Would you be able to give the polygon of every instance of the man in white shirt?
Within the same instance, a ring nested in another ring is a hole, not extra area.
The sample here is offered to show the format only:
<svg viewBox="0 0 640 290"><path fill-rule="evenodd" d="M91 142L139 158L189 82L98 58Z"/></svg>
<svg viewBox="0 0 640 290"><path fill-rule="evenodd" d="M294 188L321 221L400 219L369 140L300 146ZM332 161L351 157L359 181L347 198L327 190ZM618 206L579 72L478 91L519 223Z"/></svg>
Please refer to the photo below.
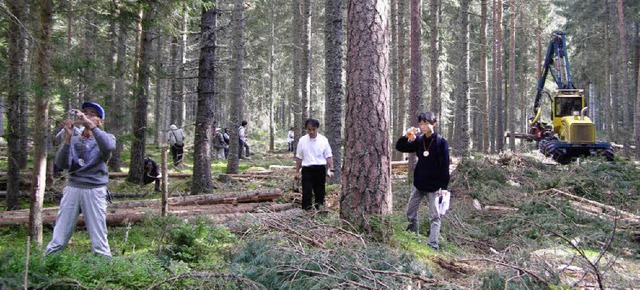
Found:
<svg viewBox="0 0 640 290"><path fill-rule="evenodd" d="M332 153L328 140L326 137L318 133L319 121L315 119L306 119L305 126L308 134L299 139L295 157L296 163L296 179L298 179L300 174L302 178L302 207L304 210L319 209L324 205L326 176L333 177L334 173ZM312 202L312 198L315 193L315 206Z"/></svg>

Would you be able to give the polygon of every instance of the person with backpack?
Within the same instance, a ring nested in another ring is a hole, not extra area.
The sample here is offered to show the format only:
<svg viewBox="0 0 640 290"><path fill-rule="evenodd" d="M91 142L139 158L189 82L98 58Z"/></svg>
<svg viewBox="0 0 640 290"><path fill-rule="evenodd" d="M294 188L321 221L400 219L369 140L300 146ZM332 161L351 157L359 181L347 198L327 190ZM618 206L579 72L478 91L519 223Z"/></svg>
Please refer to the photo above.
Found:
<svg viewBox="0 0 640 290"><path fill-rule="evenodd" d="M222 133L220 128L215 128L214 137L213 135L212 144L213 148L214 158L218 160L225 160L226 158L225 152L225 148L228 147L227 143L225 142L224 137Z"/></svg>
<svg viewBox="0 0 640 290"><path fill-rule="evenodd" d="M229 156L229 152L230 136L227 128L224 128L223 139L225 144L224 149L224 153L225 157L227 157Z"/></svg>
<svg viewBox="0 0 640 290"><path fill-rule="evenodd" d="M181 164L183 156L184 150L184 140L185 138L183 130L179 128L174 124L171 124L168 134L168 141L170 145L170 150L173 160L173 165L177 167Z"/></svg>
<svg viewBox="0 0 640 290"><path fill-rule="evenodd" d="M144 171L143 182L145 185L150 183L155 182L155 189L156 193L161 191L160 186L160 182L162 175L160 174L160 170L158 164L148 156L144 158Z"/></svg>
<svg viewBox="0 0 640 290"><path fill-rule="evenodd" d="M418 122L421 134L418 134L417 128L412 127L408 129L406 135L399 138L396 144L396 150L408 153L415 152L418 159L414 172L414 177L410 197L408 201L406 213L409 224L406 230L419 233L418 211L423 197L427 196L430 219L430 230L429 239L427 244L437 251L439 248L438 241L441 222L441 216L435 199L440 199L442 192L446 191L450 180L449 165L449 153L447 140L438 133L434 131L437 121L435 114L431 111L418 115Z"/></svg>

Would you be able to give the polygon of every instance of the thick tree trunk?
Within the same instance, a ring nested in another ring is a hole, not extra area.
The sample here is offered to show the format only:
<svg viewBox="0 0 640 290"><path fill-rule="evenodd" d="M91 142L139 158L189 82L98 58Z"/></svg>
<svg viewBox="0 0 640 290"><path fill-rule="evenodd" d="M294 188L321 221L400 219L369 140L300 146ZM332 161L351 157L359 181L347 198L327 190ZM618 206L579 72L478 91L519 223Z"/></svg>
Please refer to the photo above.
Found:
<svg viewBox="0 0 640 290"><path fill-rule="evenodd" d="M302 7L302 22L301 47L302 51L301 60L301 94L302 98L301 102L303 119L310 118L312 114L311 105L310 89L311 59L311 46L310 48L311 40L311 0L300 0Z"/></svg>
<svg viewBox="0 0 640 290"><path fill-rule="evenodd" d="M326 93L325 110L326 136L332 149L335 172L334 179L330 181L337 184L341 179L341 172L342 158L340 149L342 142L342 103L343 94L342 71L342 64L343 52L342 48L343 40L343 33L342 0L326 0L325 7L325 89Z"/></svg>
<svg viewBox="0 0 640 290"><path fill-rule="evenodd" d="M459 49L457 54L459 57L457 63L461 64L457 70L455 113L454 148L454 154L461 156L468 156L470 147L469 122L469 86L468 82L469 68L469 18L468 14L469 6L469 0L463 0L460 2L458 35Z"/></svg>
<svg viewBox="0 0 640 290"><path fill-rule="evenodd" d="M292 61L293 69L293 91L289 103L290 111L292 111L294 116L293 124L295 137L294 148L297 148L297 143L303 132L303 113L302 106L301 73L301 68L302 48L298 45L293 45ZM291 1L292 5L293 21L293 43L298 44L302 43L302 25L303 25L301 1Z"/></svg>
<svg viewBox="0 0 640 290"><path fill-rule="evenodd" d="M410 77L409 118L408 123L417 128L418 116L422 111L421 105L423 85L423 83L421 49L421 41L422 5L422 0L411 0L410 29ZM411 177L417 161L415 154L408 154L409 166L409 173Z"/></svg>
<svg viewBox="0 0 640 290"><path fill-rule="evenodd" d="M358 227L371 231L370 219L372 215L391 213L392 204L390 172L391 167L389 135L389 100L388 65L387 0L367 0L359 1L351 0L348 5L347 36L347 83L345 151L345 162L343 167L342 190L340 205L340 216ZM364 124L376 124L376 126L362 125Z"/></svg>
<svg viewBox="0 0 640 290"><path fill-rule="evenodd" d="M112 153L112 157L108 160L109 171L116 172L121 172L122 160L122 153L124 149L124 143L121 139L125 133L125 120L126 116L125 109L129 101L126 91L126 75L127 59L126 55L127 49L127 29L126 24L118 23L117 43L113 44L117 47L117 59L115 65L115 85L114 102L111 108L110 117L106 119L106 123L105 127L116 137L116 148Z"/></svg>
<svg viewBox="0 0 640 290"><path fill-rule="evenodd" d="M134 137L131 146L131 150L130 171L127 180L133 183L142 183L144 175L144 158L146 154L146 133L148 120L147 119L147 112L149 93L149 80L150 76L149 71L153 48L152 43L153 36L151 32L155 15L156 3L152 3L144 12L143 21L143 26L141 34L141 43L139 59L139 65L136 73L137 77L137 81L134 92L135 103L134 107L132 129Z"/></svg>
<svg viewBox="0 0 640 290"><path fill-rule="evenodd" d="M619 81L620 90L622 94L622 112L623 118L621 135L624 146L624 155L629 156L631 152L630 150L631 132L633 132L632 125L632 119L631 115L632 107L631 97L629 93L630 89L628 85L629 84L628 62L628 54L627 39L623 6L623 0L617 0L618 28L620 48L619 50L620 54Z"/></svg>
<svg viewBox="0 0 640 290"><path fill-rule="evenodd" d="M480 106L479 110L481 115L481 130L475 133L480 135L481 144L479 144L478 148L480 152L487 153L489 152L489 142L488 119L489 108L488 103L488 89L487 56L488 43L487 40L487 28L488 8L487 10L488 0L481 0L481 14L480 37L481 52L480 59L481 72L480 87Z"/></svg>
<svg viewBox="0 0 640 290"><path fill-rule="evenodd" d="M405 82L405 73L406 37L405 23L406 1L398 1L397 18L398 42L398 49L397 53L398 65L398 115L397 117L399 126L397 128L393 138L397 138L403 134L407 126L407 114ZM405 154L394 150L398 155L398 160L402 160Z"/></svg>
<svg viewBox="0 0 640 290"><path fill-rule="evenodd" d="M516 120L516 108L515 104L517 99L516 82L516 23L518 4L517 0L512 0L510 10L511 10L510 21L510 31L509 54L509 95L505 98L508 103L507 107L508 111L507 113L509 117L507 122L510 132L515 132L517 123ZM509 147L512 152L516 150L514 134L511 134L509 140Z"/></svg>
<svg viewBox="0 0 640 290"><path fill-rule="evenodd" d="M397 6L398 0L389 0L390 11L389 18L389 24L391 40L390 47L390 84L391 108L392 132L390 141L393 147L396 138L402 134L401 131L404 129L399 129L400 125L398 115L399 110L398 101L398 37L397 16L398 18ZM401 152L392 149L392 161L401 160L402 156Z"/></svg>
<svg viewBox="0 0 640 290"><path fill-rule="evenodd" d="M191 187L191 193L193 195L212 191L213 183L211 176L211 155L212 142L211 138L213 135L212 129L214 118L215 69L216 49L216 42L217 16L216 1L213 0L210 8L202 13L201 22L201 43L199 67L198 88L198 99L194 145L194 160L193 175Z"/></svg>
<svg viewBox="0 0 640 290"><path fill-rule="evenodd" d="M173 96L171 106L171 123L176 125L181 128L185 125L184 121L186 113L185 104L185 68L187 44L187 39L189 16L186 9L183 15L183 26L179 38L174 38L172 50L174 65L174 78L172 81L172 86Z"/></svg>
<svg viewBox="0 0 640 290"><path fill-rule="evenodd" d="M438 82L439 52L438 45L439 47L439 0L429 0L430 12L429 27L430 31L429 40L430 45L429 50L430 68L429 66L430 76L430 85L431 99L429 111L434 112L438 117L440 114L441 108L441 103Z"/></svg>
<svg viewBox="0 0 640 290"><path fill-rule="evenodd" d="M503 57L502 48L502 20L503 0L497 0L497 4L494 8L496 17L493 24L496 25L495 43L496 59L496 71L495 88L494 92L495 94L496 110L497 114L496 131L495 137L496 141L496 149L501 152L504 148L504 140L503 135L504 131L504 115L505 113L503 103L503 69L502 55Z"/></svg>
<svg viewBox="0 0 640 290"><path fill-rule="evenodd" d="M233 63L231 84L232 94L230 140L230 144L227 169L227 173L231 174L238 173L239 161L239 139L238 128L242 122L243 114L244 82L243 66L244 64L244 13L242 0L235 0L234 3L232 22L233 29L232 34L232 55Z"/></svg>
<svg viewBox="0 0 640 290"><path fill-rule="evenodd" d="M20 146L20 136L19 132L20 116L20 100L26 98L25 93L25 88L22 81L22 71L24 52L24 43L22 39L23 31L21 24L24 20L23 13L23 0L7 0L9 11L15 18L10 18L8 33L9 37L8 74L13 77L7 78L8 91L6 116L7 120L7 129L5 137L7 141L8 152L7 157L7 194L6 205L7 210L17 209L19 205L19 195L20 169L18 158L23 147Z"/></svg>
<svg viewBox="0 0 640 290"><path fill-rule="evenodd" d="M37 36L38 41L36 53L36 76L38 88L36 91L35 110L34 151L33 184L31 202L29 224L31 238L38 246L42 246L42 212L45 187L46 161L47 150L46 145L46 139L48 138L49 124L49 92L50 82L49 77L50 71L51 49L51 34L53 23L53 0L41 0L39 10L39 24Z"/></svg>

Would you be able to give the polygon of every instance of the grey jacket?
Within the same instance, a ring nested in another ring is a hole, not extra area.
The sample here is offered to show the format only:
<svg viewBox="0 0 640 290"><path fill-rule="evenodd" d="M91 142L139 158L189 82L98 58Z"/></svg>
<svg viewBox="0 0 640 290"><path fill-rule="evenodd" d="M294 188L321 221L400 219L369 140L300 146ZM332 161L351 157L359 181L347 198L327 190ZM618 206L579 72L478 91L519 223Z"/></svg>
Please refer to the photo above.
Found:
<svg viewBox="0 0 640 290"><path fill-rule="evenodd" d="M112 152L116 147L116 141L114 135L105 132L98 128L92 129L92 136L88 138L80 135L72 136L70 144L65 144L58 149L54 163L61 169L68 169L69 177L67 185L80 188L94 188L104 186L108 183L108 172L106 162L110 159Z"/></svg>

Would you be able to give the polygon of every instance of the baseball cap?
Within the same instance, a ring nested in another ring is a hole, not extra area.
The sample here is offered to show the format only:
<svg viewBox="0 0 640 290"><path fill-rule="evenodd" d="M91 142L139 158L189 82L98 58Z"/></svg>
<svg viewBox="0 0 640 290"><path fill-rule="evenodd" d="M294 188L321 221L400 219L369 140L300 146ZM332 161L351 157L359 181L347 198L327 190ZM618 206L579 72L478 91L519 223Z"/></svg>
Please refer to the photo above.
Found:
<svg viewBox="0 0 640 290"><path fill-rule="evenodd" d="M93 102L84 102L81 107L83 109L88 108L92 108L97 111L98 114L100 118L104 120L105 118L105 112L103 108L98 104Z"/></svg>

